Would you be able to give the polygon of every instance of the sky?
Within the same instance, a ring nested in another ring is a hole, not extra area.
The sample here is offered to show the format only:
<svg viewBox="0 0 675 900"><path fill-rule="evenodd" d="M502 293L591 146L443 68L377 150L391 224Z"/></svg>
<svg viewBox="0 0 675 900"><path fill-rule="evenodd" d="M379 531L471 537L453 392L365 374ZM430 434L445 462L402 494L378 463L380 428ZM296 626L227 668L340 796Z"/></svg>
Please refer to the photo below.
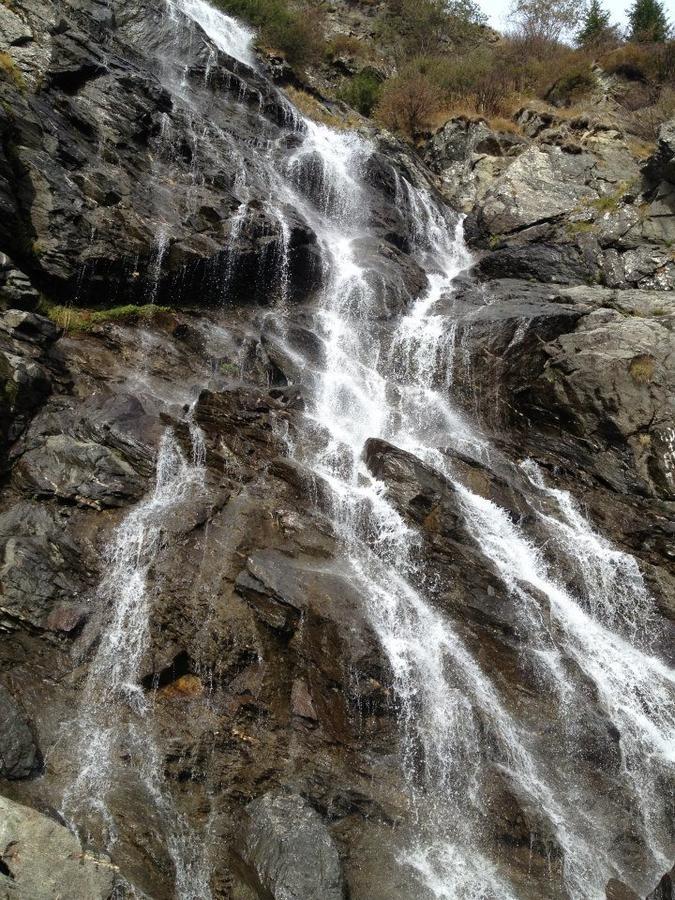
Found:
<svg viewBox="0 0 675 900"><path fill-rule="evenodd" d="M489 24L498 30L503 30L505 23L506 14L510 4L509 0L479 0L480 5L489 18ZM618 24L623 28L626 23L626 18L625 11L631 4L632 0L604 0L603 5L606 10L610 12L611 18L613 23ZM664 5L668 12L672 4L675 0L667 0ZM669 18L673 19L672 13Z"/></svg>

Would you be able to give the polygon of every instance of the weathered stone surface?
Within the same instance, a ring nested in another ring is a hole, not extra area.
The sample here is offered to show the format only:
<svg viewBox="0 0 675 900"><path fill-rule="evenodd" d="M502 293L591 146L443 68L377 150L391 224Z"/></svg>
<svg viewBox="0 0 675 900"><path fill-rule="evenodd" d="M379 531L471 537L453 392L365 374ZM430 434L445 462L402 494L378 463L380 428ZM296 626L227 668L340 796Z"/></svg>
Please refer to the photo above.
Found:
<svg viewBox="0 0 675 900"><path fill-rule="evenodd" d="M112 894L116 878L116 869L105 856L97 857L82 848L78 840L64 825L29 808L0 797L0 860L4 873L11 878L11 890L6 892L0 882L0 897L8 896L36 900L50 900L63 895L64 888L74 900L107 900Z"/></svg>
<svg viewBox="0 0 675 900"><path fill-rule="evenodd" d="M125 505L140 497L144 489L144 483L126 461L104 446L91 442L77 441L65 435L48 436L43 445L24 453L14 470L16 482L27 492L35 496L54 496L60 499L97 507Z"/></svg>
<svg viewBox="0 0 675 900"><path fill-rule="evenodd" d="M36 745L34 736L22 711L7 689L0 684L0 720L2 724L2 731L0 735L0 777L13 779L29 777L39 771L41 764L40 752Z"/></svg>
<svg viewBox="0 0 675 900"><path fill-rule="evenodd" d="M588 172L594 164L594 158L588 154L566 154L560 148L554 147L547 150L531 147L521 154L495 183L482 201L477 222L473 227L491 236L512 233L545 221L552 221L572 211L579 203L596 198L598 194L586 184Z"/></svg>
<svg viewBox="0 0 675 900"><path fill-rule="evenodd" d="M645 173L652 181L657 182L664 180L675 184L675 119L671 119L659 126L657 146L656 150L645 166Z"/></svg>
<svg viewBox="0 0 675 900"><path fill-rule="evenodd" d="M70 631L81 618L84 587L88 584L90 576L82 566L82 551L64 528L68 517L40 504L18 503L0 516L0 545L2 552L0 571L0 624L11 629L20 626Z"/></svg>
<svg viewBox="0 0 675 900"><path fill-rule="evenodd" d="M672 870L664 875L653 892L648 895L647 900L672 900L675 896L675 866Z"/></svg>
<svg viewBox="0 0 675 900"><path fill-rule="evenodd" d="M340 861L335 844L319 814L302 798L296 795L279 793L265 795L247 806L239 837L236 843L236 852L242 864L242 876L260 900L269 897L279 900L343 900L345 893Z"/></svg>
<svg viewBox="0 0 675 900"><path fill-rule="evenodd" d="M639 895L635 893L632 889L628 887L622 882L617 879L611 879L607 884L605 891L606 900L640 900Z"/></svg>

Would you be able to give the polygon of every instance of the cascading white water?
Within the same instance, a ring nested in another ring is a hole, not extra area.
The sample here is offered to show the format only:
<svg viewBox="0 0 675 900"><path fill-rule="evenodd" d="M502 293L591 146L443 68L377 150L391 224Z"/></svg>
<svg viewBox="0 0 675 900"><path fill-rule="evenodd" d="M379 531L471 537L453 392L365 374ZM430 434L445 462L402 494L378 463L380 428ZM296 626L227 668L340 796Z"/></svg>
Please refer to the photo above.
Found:
<svg viewBox="0 0 675 900"><path fill-rule="evenodd" d="M255 34L251 29L238 22L234 19L219 12L203 0L167 0L171 14L181 13L201 27L206 34L211 38L219 49L235 59L252 68L256 66L255 55L253 51L253 42Z"/></svg>
<svg viewBox="0 0 675 900"><path fill-rule="evenodd" d="M333 491L333 515L355 582L361 586L369 618L392 668L401 711L403 767L410 786L412 838L400 861L418 875L421 896L450 900L517 900L519 893L485 839L482 780L487 769L497 770L522 801L535 810L562 852L566 890L573 900L601 900L607 878L629 874L613 852L611 823L606 822L592 785L576 783L574 761L562 747L553 764L472 654L451 619L433 608L425 590L426 574L413 559L421 537L405 522L361 458L366 439L378 436L406 450L453 482L469 532L501 577L532 642L524 651L557 694L562 729L574 740L574 688L564 668L571 660L594 687L603 711L620 733L621 765L653 863L640 878L653 881L666 864L660 782L672 772L675 707L673 673L649 652L654 625L650 601L635 561L615 550L589 527L568 495L547 486L532 463L524 466L533 490L557 504L534 508L542 526L579 576L578 595L558 578L544 552L499 508L456 482L448 447L490 464L490 441L455 408L448 394L455 348L453 322L436 310L459 272L470 263L460 226L431 195L396 173L396 200L410 217L413 254L427 274L427 287L420 297L411 297L392 335L376 326L381 279L359 247L368 234L368 196L361 173L374 149L363 137L334 131L301 118L289 105L289 124L302 138L281 165L262 160L274 201L269 210L280 226L279 278L281 298L287 299L290 231L283 210L293 207L317 235L325 265L325 284L314 313L326 356L321 368L299 358L313 392L307 415L307 440L295 439L294 454L329 483ZM74 819L83 813L86 795L93 814L106 816L106 795L115 771L110 751L122 741L133 750L147 726L147 700L138 685L139 664L147 639L150 608L146 576L165 514L179 505L186 492L200 489L200 464L186 464L168 437L160 450L156 490L120 527L100 595L114 613L93 662L84 708L105 707L106 714L85 712L81 723L90 743L82 771L63 808ZM193 844L157 775L161 767L154 750L145 755L140 777L171 825L167 838L177 868L177 896L208 898L208 879L194 859ZM221 51L253 67L252 32L198 0L169 0L169 11L197 22ZM231 236L238 234L247 214L246 196L231 224ZM542 615L541 597L549 603L550 619Z"/></svg>
<svg viewBox="0 0 675 900"><path fill-rule="evenodd" d="M151 495L129 513L118 528L108 549L107 572L97 591L96 602L105 621L90 667L72 737L80 770L62 801L63 817L82 832L86 840L102 830L107 849L115 843L118 834L115 818L109 807L109 797L119 779L120 764L137 775L139 790L144 791L165 829L166 846L175 869L176 893L179 900L208 900L210 892L202 857L203 849L184 818L174 806L162 778L163 766L153 738L151 716L152 700L141 686L141 665L149 644L149 632L153 601L150 571L159 551L167 518L180 512L182 504L203 489L203 447L199 430L190 422L194 458L187 461L170 430L164 434L157 453L155 487Z"/></svg>

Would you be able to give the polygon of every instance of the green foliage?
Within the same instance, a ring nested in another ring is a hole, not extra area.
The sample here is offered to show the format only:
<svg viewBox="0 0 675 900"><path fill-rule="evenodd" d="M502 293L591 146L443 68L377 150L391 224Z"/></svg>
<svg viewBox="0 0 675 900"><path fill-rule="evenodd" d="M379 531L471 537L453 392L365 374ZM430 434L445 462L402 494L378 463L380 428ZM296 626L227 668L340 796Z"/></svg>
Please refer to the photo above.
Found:
<svg viewBox="0 0 675 900"><path fill-rule="evenodd" d="M369 116L377 104L380 96L382 80L373 70L364 69L351 78L343 81L337 93L338 99L342 100L365 116Z"/></svg>
<svg viewBox="0 0 675 900"><path fill-rule="evenodd" d="M663 42L667 40L670 30L663 4L657 0L636 0L628 11L630 40L640 43Z"/></svg>
<svg viewBox="0 0 675 900"><path fill-rule="evenodd" d="M610 15L602 6L599 0L590 0L583 22L581 30L577 34L576 41L578 46L583 49L594 50L618 43L618 36L616 27L610 24Z"/></svg>
<svg viewBox="0 0 675 900"><path fill-rule="evenodd" d="M322 25L317 14L311 10L305 9L301 11L293 8L284 0L213 0L216 5L229 14L242 19L259 29L259 41L265 46L282 52L292 65L302 66L322 56L325 51L325 42Z"/></svg>

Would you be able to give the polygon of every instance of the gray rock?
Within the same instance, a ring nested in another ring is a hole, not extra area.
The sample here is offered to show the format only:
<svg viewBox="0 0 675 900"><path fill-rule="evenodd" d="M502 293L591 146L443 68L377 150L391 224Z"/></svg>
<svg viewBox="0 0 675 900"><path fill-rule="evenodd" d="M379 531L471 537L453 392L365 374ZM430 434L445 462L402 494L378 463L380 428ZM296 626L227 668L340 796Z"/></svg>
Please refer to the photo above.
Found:
<svg viewBox="0 0 675 900"><path fill-rule="evenodd" d="M644 171L647 177L656 183L662 180L675 184L675 119L670 119L661 125L658 132L657 148L645 165Z"/></svg>
<svg viewBox="0 0 675 900"><path fill-rule="evenodd" d="M58 328L48 318L23 309L10 309L0 314L0 331L14 339L40 345L47 346L55 341L59 335Z"/></svg>
<svg viewBox="0 0 675 900"><path fill-rule="evenodd" d="M106 857L96 857L83 849L75 835L64 826L30 808L0 797L0 861L11 878L11 887L9 891L0 883L0 897L19 898L24 900L54 900L66 896L75 900L107 900L113 892L117 869Z"/></svg>
<svg viewBox="0 0 675 900"><path fill-rule="evenodd" d="M234 850L241 861L243 879L261 900L344 900L344 886L340 860L335 843L320 815L301 797L295 794L269 793L250 803L246 808L245 815Z"/></svg>
<svg viewBox="0 0 675 900"><path fill-rule="evenodd" d="M663 876L654 891L648 895L647 900L675 900L675 866L670 871Z"/></svg>
<svg viewBox="0 0 675 900"><path fill-rule="evenodd" d="M28 777L39 770L41 763L40 755L33 734L23 713L18 705L6 688L0 685L0 720L2 727L0 734L0 777L12 779L19 779Z"/></svg>
<svg viewBox="0 0 675 900"><path fill-rule="evenodd" d="M0 627L12 629L21 624L32 628L71 632L81 621L84 586L88 578L82 567L82 549L75 545L64 529L66 522L55 510L39 504L19 503L0 516Z"/></svg>
<svg viewBox="0 0 675 900"><path fill-rule="evenodd" d="M144 489L144 482L121 456L101 444L77 440L65 434L48 436L43 443L23 454L15 469L15 481L24 490L36 496L55 496L62 499L100 508L107 506L123 506L140 497Z"/></svg>
<svg viewBox="0 0 675 900"><path fill-rule="evenodd" d="M0 272L0 307L4 307L22 310L35 310L40 302L40 294L34 287L27 276L17 268L9 267Z"/></svg>
<svg viewBox="0 0 675 900"><path fill-rule="evenodd" d="M481 203L477 218L480 231L495 236L521 230L543 221L551 221L571 212L585 199L597 198L597 192L586 184L589 173L596 161L589 153L573 155L564 153L558 147L544 148L532 146L520 155L495 182Z"/></svg>

